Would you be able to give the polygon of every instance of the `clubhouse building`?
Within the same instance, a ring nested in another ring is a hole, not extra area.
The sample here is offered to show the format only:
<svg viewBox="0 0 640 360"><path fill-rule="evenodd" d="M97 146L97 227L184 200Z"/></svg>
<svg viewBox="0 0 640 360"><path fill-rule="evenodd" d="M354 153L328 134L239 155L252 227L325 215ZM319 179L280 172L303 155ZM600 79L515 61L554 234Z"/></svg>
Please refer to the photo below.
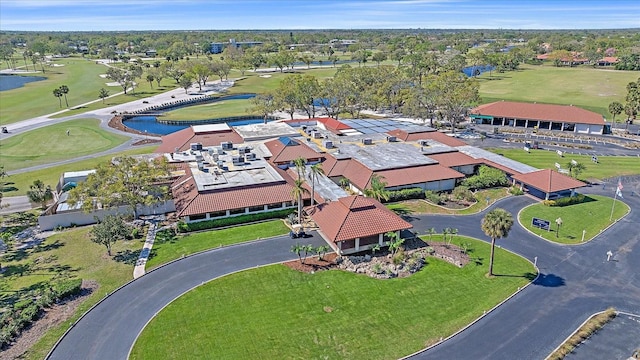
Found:
<svg viewBox="0 0 640 360"><path fill-rule="evenodd" d="M484 124L537 129L544 130L554 130L569 131L582 134L596 134L601 135L609 131L609 126L600 114L570 105L561 105L499 101L481 105L473 109L470 113L471 120L478 124Z"/></svg>

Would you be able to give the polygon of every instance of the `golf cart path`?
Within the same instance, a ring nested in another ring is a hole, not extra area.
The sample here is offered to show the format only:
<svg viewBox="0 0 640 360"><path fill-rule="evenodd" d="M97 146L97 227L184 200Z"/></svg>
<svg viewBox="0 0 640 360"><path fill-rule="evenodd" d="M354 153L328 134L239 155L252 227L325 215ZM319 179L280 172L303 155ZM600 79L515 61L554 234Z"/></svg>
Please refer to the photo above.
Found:
<svg viewBox="0 0 640 360"><path fill-rule="evenodd" d="M459 334L435 347L413 356L417 359L515 359L540 359L545 357L567 336L591 314L611 306L622 311L640 313L640 278L634 276L640 266L640 235L637 231L637 225L640 220L640 197L624 197L634 210L625 218L590 242L579 246L561 246L535 237L517 224L513 227L507 239L499 240L498 244L531 260L537 256L541 276L536 282ZM291 247L296 241L285 236L212 250L176 261L149 273L127 284L93 308L71 328L49 355L48 359L124 359L145 325L168 303L198 285L237 271L292 259ZM468 216L449 216L433 215L415 216L411 220L418 233L430 227L454 227L459 229L459 234L489 240L480 229L480 221L484 212L498 206L514 214L534 201L528 197L520 196L502 200L480 214ZM316 233L310 242L315 246L324 244ZM614 252L614 261L607 262L605 253L610 249ZM602 187L585 189L590 193L602 192Z"/></svg>

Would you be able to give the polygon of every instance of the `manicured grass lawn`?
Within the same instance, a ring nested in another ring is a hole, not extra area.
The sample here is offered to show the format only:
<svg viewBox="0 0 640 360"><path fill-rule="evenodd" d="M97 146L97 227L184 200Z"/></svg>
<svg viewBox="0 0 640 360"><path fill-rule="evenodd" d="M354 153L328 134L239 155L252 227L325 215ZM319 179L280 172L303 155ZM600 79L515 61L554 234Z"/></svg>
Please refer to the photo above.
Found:
<svg viewBox="0 0 640 360"><path fill-rule="evenodd" d="M250 110L253 106L249 99L236 99L232 100L224 100L217 102L207 104L197 105L182 108L167 112L166 115L162 116L160 120L182 120L186 121L193 120L198 120L236 116L247 116L252 114Z"/></svg>
<svg viewBox="0 0 640 360"><path fill-rule="evenodd" d="M411 200L388 204L387 205L388 208L400 214L454 214L463 215L474 214L479 212L496 201L509 195L507 192L506 188L497 188L493 189L479 190L476 197L479 201L467 208L459 210L449 209L439 206L434 205L424 200ZM487 202L487 196L490 200Z"/></svg>
<svg viewBox="0 0 640 360"><path fill-rule="evenodd" d="M88 237L89 227L76 229L68 230L47 239L38 248L16 253L10 253L3 258L2 265L7 268L4 273L0 275L3 290L0 298L0 302L11 301L12 297L16 295L15 291L29 287L34 288L45 286L47 281L59 274L65 273L71 276L98 282L99 288L93 293L80 305L71 318L46 333L27 354L26 359L42 359L56 341L70 325L74 321L91 306L115 289L132 278L133 265L115 261L111 257L107 256L105 247L91 242ZM139 241L122 241L116 243L111 251L114 255L120 252L141 250L143 243ZM24 271L22 276L17 272L21 267ZM11 258L18 260L7 260Z"/></svg>
<svg viewBox="0 0 640 360"><path fill-rule="evenodd" d="M626 92L626 85L637 78L637 73L630 71L617 71L578 67L571 68L548 65L539 66L521 65L521 70L499 74L494 72L491 78L488 73L479 76L480 84L480 94L482 103L504 100L561 104L567 105L572 104L604 115L610 120L611 116L608 112L608 104L615 100L624 103Z"/></svg>
<svg viewBox="0 0 640 360"><path fill-rule="evenodd" d="M253 358L257 354L266 359L315 359L319 358L376 359L399 358L431 344L461 328L527 283L535 270L530 263L517 256L498 249L495 258L496 273L510 276L484 277L488 270L489 244L468 238L454 237L454 242L472 242L472 255L483 259L481 266L471 262L461 269L442 261L430 258L425 268L408 278L381 280L336 270L308 274L294 271L282 265L277 265L244 271L216 280L197 288L175 301L152 320L134 345L130 359L181 359L211 358L240 359Z"/></svg>
<svg viewBox="0 0 640 360"><path fill-rule="evenodd" d="M63 172L86 170L95 168L99 163L111 160L114 156L123 155L131 155L151 153L156 148L152 146L150 147L142 147L126 151L80 161L39 170L38 170L11 175L3 180L12 183L5 186L4 196L14 196L25 195L33 181L37 179L41 180L47 185L55 186Z"/></svg>
<svg viewBox="0 0 640 360"><path fill-rule="evenodd" d="M585 165L587 170L580 174L579 179L589 179L593 178L598 179L608 178L618 176L640 174L640 160L636 157L599 156L597 165L591 161L591 156L568 154L562 158L552 151L532 149L529 154L520 149L488 149L509 158L541 169L550 168L555 168L554 165L557 162L565 168L568 163L573 159Z"/></svg>
<svg viewBox="0 0 640 360"><path fill-rule="evenodd" d="M612 198L595 195L588 195L589 201L579 204L562 207L552 207L546 206L541 203L529 206L522 210L519 216L519 220L524 227L548 240L565 244L573 244L580 243L582 239L582 231L586 230L584 240L586 241L590 240L612 223L623 216L630 211L630 207L617 199L614 209L612 221L609 221L614 200ZM533 216L534 217L549 221L551 225L551 231L542 230L538 228L534 228L531 224ZM557 227L555 221L558 217L564 221L556 238L556 231Z"/></svg>
<svg viewBox="0 0 640 360"><path fill-rule="evenodd" d="M107 68L103 65L98 65L93 61L77 58L56 59L53 63L64 66L51 67L45 66L45 73L40 72L32 76L44 76L48 79L27 84L21 88L0 92L0 102L2 106L2 115L0 119L0 124L4 125L26 119L59 111L66 108L65 100L62 96L62 109L57 98L53 96L53 90L63 85L67 85L69 89L67 99L70 107L92 100L98 99L98 90L103 87L112 90L104 84L110 81L98 76L105 73Z"/></svg>
<svg viewBox="0 0 640 360"><path fill-rule="evenodd" d="M265 222L238 227L196 233L183 236L179 236L173 241L161 243L157 241L154 245L151 256L147 264L147 269L151 269L160 265L187 255L206 250L234 244L251 240L262 239L288 233L289 229L284 224L282 220L274 220Z"/></svg>
<svg viewBox="0 0 640 360"><path fill-rule="evenodd" d="M1 142L0 147L1 154L0 162L7 171L63 160L108 150L127 141L128 137L112 133L100 128L100 121L93 119L77 119L44 127L16 135ZM69 129L69 136L65 133Z"/></svg>

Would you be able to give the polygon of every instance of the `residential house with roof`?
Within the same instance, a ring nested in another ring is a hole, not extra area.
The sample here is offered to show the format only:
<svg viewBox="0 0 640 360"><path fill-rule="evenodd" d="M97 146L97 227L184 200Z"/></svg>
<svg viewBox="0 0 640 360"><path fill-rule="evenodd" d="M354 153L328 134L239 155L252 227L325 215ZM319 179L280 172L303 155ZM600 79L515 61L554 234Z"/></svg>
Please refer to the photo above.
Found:
<svg viewBox="0 0 640 360"><path fill-rule="evenodd" d="M504 101L499 101L478 106L470 111L470 118L478 124L483 124L553 130L570 131L583 134L603 134L609 131L603 115L571 105L561 105Z"/></svg>
<svg viewBox="0 0 640 360"><path fill-rule="evenodd" d="M412 225L388 209L377 200L358 195L353 195L330 202L318 205L310 216L320 228L319 233L329 244L336 253L343 255L367 250L377 245L384 246L389 239L385 234L389 232L398 232L412 228Z"/></svg>

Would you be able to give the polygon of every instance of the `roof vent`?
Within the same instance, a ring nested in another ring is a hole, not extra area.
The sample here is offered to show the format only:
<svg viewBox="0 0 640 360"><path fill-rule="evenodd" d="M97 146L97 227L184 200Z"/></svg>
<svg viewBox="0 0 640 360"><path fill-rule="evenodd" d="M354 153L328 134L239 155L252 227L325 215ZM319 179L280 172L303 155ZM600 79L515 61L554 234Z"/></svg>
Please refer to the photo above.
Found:
<svg viewBox="0 0 640 360"><path fill-rule="evenodd" d="M221 146L222 150L232 150L233 148L233 143L231 142L221 142Z"/></svg>
<svg viewBox="0 0 640 360"><path fill-rule="evenodd" d="M200 143L191 143L190 145L190 149L194 151L202 150L202 144Z"/></svg>
<svg viewBox="0 0 640 360"><path fill-rule="evenodd" d="M396 142L397 140L398 139L394 136L388 136L387 139L388 142Z"/></svg>
<svg viewBox="0 0 640 360"><path fill-rule="evenodd" d="M365 138L361 140L364 145L371 145L373 144L373 140L370 138Z"/></svg>
<svg viewBox="0 0 640 360"><path fill-rule="evenodd" d="M333 147L333 142L328 140L324 141L324 147L328 149L334 148Z"/></svg>
<svg viewBox="0 0 640 360"><path fill-rule="evenodd" d="M256 154L254 153L245 153L244 157L245 159L245 161L249 161L257 159L256 158Z"/></svg>

